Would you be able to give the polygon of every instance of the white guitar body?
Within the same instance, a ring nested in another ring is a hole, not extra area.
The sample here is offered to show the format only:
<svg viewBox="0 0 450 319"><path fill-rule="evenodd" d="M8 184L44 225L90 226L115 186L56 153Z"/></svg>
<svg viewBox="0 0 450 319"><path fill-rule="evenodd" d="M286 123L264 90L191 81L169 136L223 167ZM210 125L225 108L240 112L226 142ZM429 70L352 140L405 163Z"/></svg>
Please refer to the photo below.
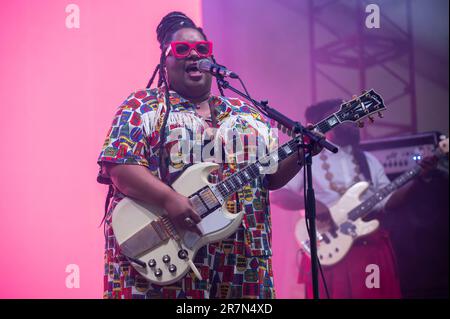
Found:
<svg viewBox="0 0 450 319"><path fill-rule="evenodd" d="M126 255L144 262L147 267L133 266L137 271L151 282L162 285L171 284L183 278L190 269L195 255L202 246L226 238L235 232L241 223L244 212L232 215L226 208L226 203L204 218L198 225L204 236L188 231L177 233L182 240L176 241L172 236L159 242L153 249L145 250L144 246L136 251L146 250L136 255L132 248L124 246L129 238L139 238L139 232L148 238L145 234L145 229L149 227L152 222L160 222L165 213L162 209L128 198L123 198L114 209L112 217L112 226L117 241L121 248L126 251ZM208 181L208 176L211 171L218 168L218 164L210 163L199 163L188 168L172 185L174 190L187 197L206 186L213 186ZM187 258L180 258L178 253L184 249L187 253ZM170 260L164 263L163 256L169 256ZM149 265L150 260L157 262L153 267ZM168 268L173 266L177 269L171 272ZM156 275L157 269L161 270L161 274ZM162 223L169 222L166 217Z"/></svg>
<svg viewBox="0 0 450 319"><path fill-rule="evenodd" d="M128 198L122 199L113 210L112 217L112 227L122 255L127 256L137 271L151 282L161 285L171 284L183 278L190 268L199 279L201 276L192 261L200 248L206 244L224 239L235 233L241 223L244 211L234 214L229 213L226 207L227 198L255 179L267 173L270 168L266 163L273 163L274 158L280 161L292 155L297 154L299 137L294 134L294 138L263 157L214 185L208 182L208 176L211 171L218 168L218 164L208 163L200 163L189 167L183 173L172 185L173 189L179 193L189 198L195 210L203 220L198 225L202 232L202 236L192 232L184 230L176 231L171 222L162 209ZM370 90L357 97L340 105L340 110L328 116L313 127L323 134L344 122L357 122L361 124L363 119L375 113L379 113L385 109L382 98L374 90ZM351 200L342 200L333 210L337 220L342 219L339 212L344 211L344 204L348 209L352 205ZM370 230L366 223L357 223L357 230L361 236Z"/></svg>
<svg viewBox="0 0 450 319"><path fill-rule="evenodd" d="M379 227L379 223L376 219L365 223L361 218L349 222L347 214L354 208L361 204L361 195L366 191L369 186L368 182L359 182L350 187L336 204L329 208L330 214L335 224L341 227L334 232L327 232L323 234L317 234L317 254L321 265L326 266L334 265L343 259L349 251L354 241L359 238L367 235L375 231ZM309 238L304 219L300 219L296 225L295 232L297 241L303 250L310 254Z"/></svg>

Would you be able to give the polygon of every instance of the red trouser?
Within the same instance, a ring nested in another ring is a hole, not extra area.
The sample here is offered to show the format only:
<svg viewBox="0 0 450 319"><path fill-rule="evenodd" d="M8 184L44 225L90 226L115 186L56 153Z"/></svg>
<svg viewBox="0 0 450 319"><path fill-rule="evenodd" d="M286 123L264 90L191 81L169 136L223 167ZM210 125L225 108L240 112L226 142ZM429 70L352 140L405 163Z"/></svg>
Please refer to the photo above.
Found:
<svg viewBox="0 0 450 319"><path fill-rule="evenodd" d="M363 299L369 299L380 298L382 299L401 298L399 279L394 253L387 232L383 230L378 231L355 242L351 249L343 260L330 267L322 267L330 297L333 299L348 299L352 298ZM305 284L305 294L306 298L312 298L313 294L311 272L311 264L309 256L303 254L300 268L299 279L299 283ZM379 288L370 286L374 274L373 267L366 268L369 264L374 264L378 266L379 272ZM324 299L327 298L322 279L319 272L319 284L320 298ZM366 280L369 282L368 286Z"/></svg>

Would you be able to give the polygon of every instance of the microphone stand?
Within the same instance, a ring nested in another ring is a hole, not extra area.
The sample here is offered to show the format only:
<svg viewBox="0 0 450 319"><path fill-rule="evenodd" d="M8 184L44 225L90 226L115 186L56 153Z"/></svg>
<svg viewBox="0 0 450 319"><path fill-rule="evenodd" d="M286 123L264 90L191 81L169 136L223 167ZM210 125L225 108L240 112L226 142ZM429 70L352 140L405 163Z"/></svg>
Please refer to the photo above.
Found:
<svg viewBox="0 0 450 319"><path fill-rule="evenodd" d="M309 144L300 143L299 147L302 147L304 152L306 151L305 158L305 166L307 178L306 191L305 216L309 225L309 229L312 272L313 294L313 299L320 299L319 292L318 269L319 262L317 256L316 219L315 192L314 194L312 175L312 151L315 145L319 145L328 150L334 153L338 152L338 148L324 138L318 136L303 126L298 122L292 120L283 114L269 106L267 100L259 102L253 99L248 95L231 86L221 75L214 74L218 81L219 88L229 89L265 111L269 117L295 133L298 133L309 138ZM300 165L300 161L296 162Z"/></svg>

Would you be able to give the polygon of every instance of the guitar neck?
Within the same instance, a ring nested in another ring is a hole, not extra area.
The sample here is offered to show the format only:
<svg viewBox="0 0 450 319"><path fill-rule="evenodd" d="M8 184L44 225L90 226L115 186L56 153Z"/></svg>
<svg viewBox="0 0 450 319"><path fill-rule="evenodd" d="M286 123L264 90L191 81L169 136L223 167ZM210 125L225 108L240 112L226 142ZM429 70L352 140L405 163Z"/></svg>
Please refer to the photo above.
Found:
<svg viewBox="0 0 450 319"><path fill-rule="evenodd" d="M315 130L316 130L323 134L327 133L329 131L340 124L341 124L341 120L339 118L338 113L333 113L325 119L321 121L314 126Z"/></svg>
<svg viewBox="0 0 450 319"><path fill-rule="evenodd" d="M228 177L216 185L216 187L224 199L239 190L244 186L252 181L265 174L265 169L268 163L274 163L274 161L280 162L294 154L297 153L299 146L299 137L295 137L288 142L279 147L278 149L270 153L254 163L250 164L246 167L238 172ZM325 119L314 125L314 129L324 134L341 123L336 115L334 113Z"/></svg>
<svg viewBox="0 0 450 319"><path fill-rule="evenodd" d="M315 125L314 129L320 133L324 134L340 124L344 122L355 122L362 125L361 120L377 112L381 117L381 113L385 108L382 98L373 89L368 92L364 92L362 95L340 105L339 111L333 113ZM223 198L226 198L240 189L248 183L266 173L267 163L272 164L277 163L298 152L299 137L295 137L274 151L236 173L228 177L220 183L216 184L216 188L220 193Z"/></svg>
<svg viewBox="0 0 450 319"><path fill-rule="evenodd" d="M353 221L357 219L365 216L379 203L396 190L398 189L414 178L420 173L422 169L420 165L416 165L415 167L409 170L398 177L392 182L379 190L365 201L361 204L349 212L348 215L349 219Z"/></svg>
<svg viewBox="0 0 450 319"><path fill-rule="evenodd" d="M417 176L422 170L421 165L417 165L404 173L398 177L392 182L383 188L379 190L373 195L361 204L348 213L348 217L353 221L368 214L372 210L374 206L380 202L393 192L404 185L411 180ZM439 159L445 157L448 153L448 149L445 151L438 148L433 152L433 156Z"/></svg>

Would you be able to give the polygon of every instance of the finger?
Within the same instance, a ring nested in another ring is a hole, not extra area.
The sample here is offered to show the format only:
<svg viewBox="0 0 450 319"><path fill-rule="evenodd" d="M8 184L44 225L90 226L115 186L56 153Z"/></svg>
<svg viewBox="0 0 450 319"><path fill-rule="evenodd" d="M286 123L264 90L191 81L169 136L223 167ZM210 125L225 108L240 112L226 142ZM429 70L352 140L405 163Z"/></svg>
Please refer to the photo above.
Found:
<svg viewBox="0 0 450 319"><path fill-rule="evenodd" d="M313 132L313 133L321 138L324 138L325 136L324 134L316 130L316 131ZM313 130L315 129L313 128L315 128L313 124L309 123L308 123L306 127L308 128L306 129Z"/></svg>
<svg viewBox="0 0 450 319"><path fill-rule="evenodd" d="M197 225L193 225L195 226L189 228L190 231L192 231L201 236L203 236L203 233L202 232Z"/></svg>
<svg viewBox="0 0 450 319"><path fill-rule="evenodd" d="M191 217L193 221L197 224L202 220L200 216L193 210L192 210L189 216Z"/></svg>

